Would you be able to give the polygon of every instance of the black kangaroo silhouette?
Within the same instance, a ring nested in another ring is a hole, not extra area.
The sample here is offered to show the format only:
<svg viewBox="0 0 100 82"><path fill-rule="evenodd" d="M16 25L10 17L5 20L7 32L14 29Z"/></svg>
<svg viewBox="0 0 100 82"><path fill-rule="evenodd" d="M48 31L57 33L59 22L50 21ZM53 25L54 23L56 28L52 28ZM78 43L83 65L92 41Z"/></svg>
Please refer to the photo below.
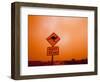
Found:
<svg viewBox="0 0 100 82"><path fill-rule="evenodd" d="M57 36L52 36L51 38L54 42L57 38Z"/></svg>

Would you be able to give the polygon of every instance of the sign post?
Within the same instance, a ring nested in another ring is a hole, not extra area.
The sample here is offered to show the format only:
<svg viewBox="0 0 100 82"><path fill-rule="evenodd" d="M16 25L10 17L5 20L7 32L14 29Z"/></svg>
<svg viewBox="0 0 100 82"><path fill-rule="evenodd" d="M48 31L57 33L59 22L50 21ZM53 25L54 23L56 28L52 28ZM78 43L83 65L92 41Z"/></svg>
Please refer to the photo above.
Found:
<svg viewBox="0 0 100 82"><path fill-rule="evenodd" d="M52 33L47 39L47 40L51 45L53 47L47 47L47 56L51 56L52 57L51 60L51 65L55 64L54 63L54 57L55 55L59 55L59 47L54 45L60 40L59 36L58 36L54 33Z"/></svg>
<svg viewBox="0 0 100 82"><path fill-rule="evenodd" d="M53 56L52 54L51 65L53 65Z"/></svg>

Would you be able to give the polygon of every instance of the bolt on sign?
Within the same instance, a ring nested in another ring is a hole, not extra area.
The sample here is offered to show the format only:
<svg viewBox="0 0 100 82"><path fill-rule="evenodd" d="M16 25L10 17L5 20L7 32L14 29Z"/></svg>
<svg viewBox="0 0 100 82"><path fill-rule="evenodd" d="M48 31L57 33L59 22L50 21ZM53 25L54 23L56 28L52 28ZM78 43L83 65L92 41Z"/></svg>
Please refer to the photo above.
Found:
<svg viewBox="0 0 100 82"><path fill-rule="evenodd" d="M47 50L47 56L55 55L59 55L59 47L57 46L53 47L48 47Z"/></svg>
<svg viewBox="0 0 100 82"><path fill-rule="evenodd" d="M60 37L54 33L52 33L47 39L47 40L53 47L60 39Z"/></svg>

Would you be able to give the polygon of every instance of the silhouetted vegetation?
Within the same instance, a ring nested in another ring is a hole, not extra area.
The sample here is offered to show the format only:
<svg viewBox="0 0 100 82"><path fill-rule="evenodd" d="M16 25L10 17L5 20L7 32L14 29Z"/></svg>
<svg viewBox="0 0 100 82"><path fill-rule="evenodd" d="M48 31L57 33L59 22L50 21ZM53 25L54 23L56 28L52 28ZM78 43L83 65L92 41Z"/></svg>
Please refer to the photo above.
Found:
<svg viewBox="0 0 100 82"><path fill-rule="evenodd" d="M83 59L79 60L71 59L73 60L60 61L55 61L54 60L53 65L70 65L83 64L88 64L88 60L87 59ZM28 61L28 66L45 66L52 65L51 62L52 61L44 61L46 62L40 61Z"/></svg>

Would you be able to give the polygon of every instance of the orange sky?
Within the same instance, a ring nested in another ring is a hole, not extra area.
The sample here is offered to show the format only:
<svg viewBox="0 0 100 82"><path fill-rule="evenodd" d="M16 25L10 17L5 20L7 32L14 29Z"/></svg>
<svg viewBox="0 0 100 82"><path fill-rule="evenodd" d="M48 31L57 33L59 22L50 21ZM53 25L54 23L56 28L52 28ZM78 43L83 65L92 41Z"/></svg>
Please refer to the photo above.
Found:
<svg viewBox="0 0 100 82"><path fill-rule="evenodd" d="M46 39L49 36L54 32L55 33L60 37L60 41L54 46L59 46L59 55L55 56L54 55L54 60L69 60L74 58L75 59L80 59L87 58L88 53L87 46L87 28L88 30L87 26L88 20L86 17L68 17L52 16L41 16L29 15L28 18L28 57L29 61L47 61L51 60L51 56L47 56L47 47L49 47L51 46Z"/></svg>

